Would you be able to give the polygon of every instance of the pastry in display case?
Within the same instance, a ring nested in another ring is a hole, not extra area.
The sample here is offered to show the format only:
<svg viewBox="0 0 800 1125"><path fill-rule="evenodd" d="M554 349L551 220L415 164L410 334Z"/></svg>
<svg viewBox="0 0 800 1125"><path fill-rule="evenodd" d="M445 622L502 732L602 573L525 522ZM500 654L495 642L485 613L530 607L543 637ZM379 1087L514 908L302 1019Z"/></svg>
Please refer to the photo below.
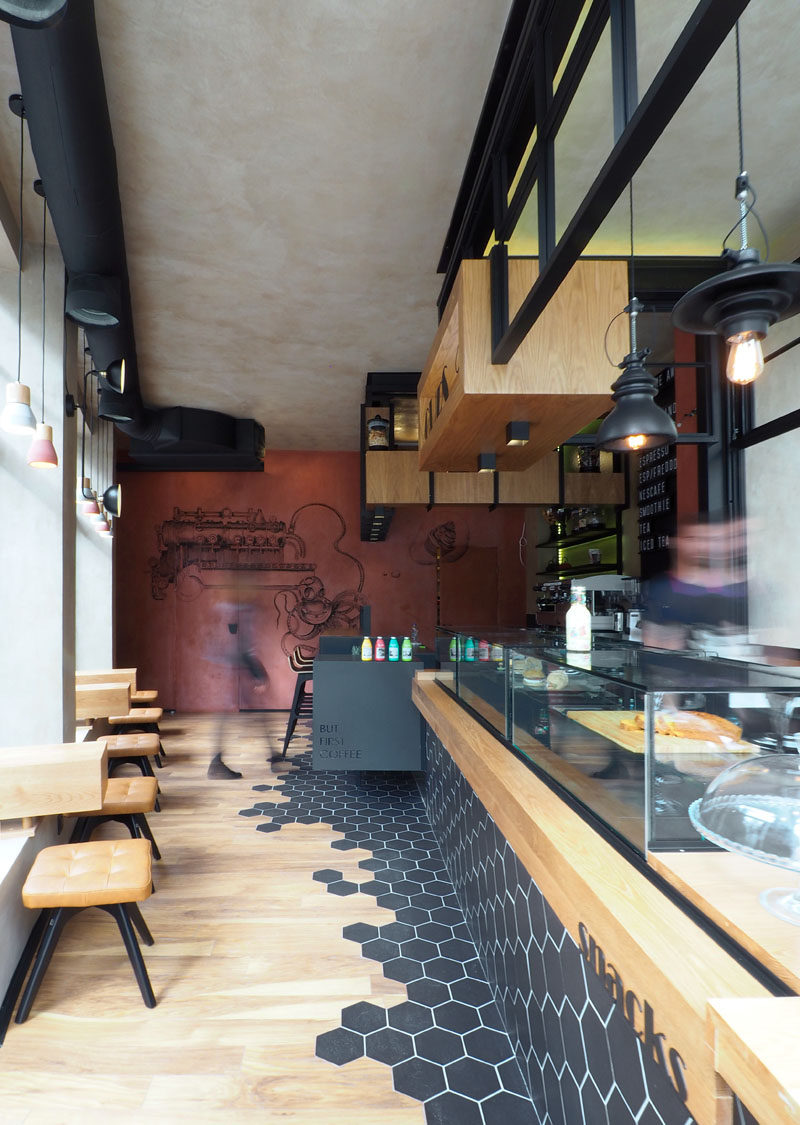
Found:
<svg viewBox="0 0 800 1125"><path fill-rule="evenodd" d="M570 653L553 633L526 629L476 637L473 630L442 630L436 646L455 657L448 665L446 689L493 730L536 771L543 774L616 835L642 853L659 850L697 850L712 846L694 831L688 809L724 769L770 750L797 753L797 735L786 717L800 709L800 671L717 658L713 662L693 653L648 649L608 634L593 637L590 653ZM503 647L503 662L477 659L480 639L487 642L490 652ZM468 638L472 637L476 656L468 658Z"/></svg>

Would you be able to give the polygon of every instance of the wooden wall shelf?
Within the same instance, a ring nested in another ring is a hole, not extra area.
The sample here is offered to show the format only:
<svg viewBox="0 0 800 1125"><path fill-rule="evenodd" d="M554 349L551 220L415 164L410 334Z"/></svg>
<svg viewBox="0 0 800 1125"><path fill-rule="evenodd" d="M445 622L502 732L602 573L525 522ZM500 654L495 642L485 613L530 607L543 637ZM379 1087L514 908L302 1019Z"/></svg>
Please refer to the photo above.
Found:
<svg viewBox="0 0 800 1125"><path fill-rule="evenodd" d="M130 709L131 684L127 680L122 682L109 682L76 684L75 692L76 704L76 720L93 719L121 714L127 714Z"/></svg>
<svg viewBox="0 0 800 1125"><path fill-rule="evenodd" d="M529 468L516 472L500 472L498 483L498 500L500 504L559 505L559 475L558 452L554 450Z"/></svg>
<svg viewBox="0 0 800 1125"><path fill-rule="evenodd" d="M565 506L604 505L624 506L625 502L625 473L564 473L564 502Z"/></svg>
<svg viewBox="0 0 800 1125"><path fill-rule="evenodd" d="M92 742L6 747L0 748L0 820L97 810L101 807L107 779L107 755L105 740Z"/></svg>
<svg viewBox="0 0 800 1125"><path fill-rule="evenodd" d="M392 506L412 504L429 504L430 474L418 470L418 451L367 450L365 454L365 501L367 505L385 505Z"/></svg>
<svg viewBox="0 0 800 1125"><path fill-rule="evenodd" d="M518 471L531 466L610 407L611 372L603 355L603 337L611 320L627 302L627 267L624 261L581 260L577 262L508 365L491 364L491 309L489 259L463 260L419 383L419 468L426 471L474 472L480 452L495 452L499 470ZM539 274L536 259L518 258L509 260L509 310L512 317ZM525 446L506 447L505 426L511 420L527 420L531 426L531 439ZM608 348L613 355L626 350L625 326L621 318L609 330Z"/></svg>

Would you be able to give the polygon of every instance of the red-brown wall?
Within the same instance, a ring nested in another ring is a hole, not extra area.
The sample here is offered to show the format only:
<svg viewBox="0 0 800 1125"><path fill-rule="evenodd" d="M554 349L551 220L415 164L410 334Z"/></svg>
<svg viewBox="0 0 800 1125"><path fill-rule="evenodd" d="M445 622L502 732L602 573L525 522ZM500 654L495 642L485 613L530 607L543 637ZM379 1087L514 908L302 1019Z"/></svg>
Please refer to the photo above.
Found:
<svg viewBox="0 0 800 1125"><path fill-rule="evenodd" d="M117 585L115 664L139 668L139 686L158 688L163 706L182 711L233 711L241 707L287 708L295 682L285 654L300 641L315 650L320 632L357 632L357 602L371 606L371 634L404 636L416 622L421 641L433 643L437 598L436 543L441 546L440 584L441 604L454 618L450 624L525 624L525 571L518 548L524 514L520 508L397 508L385 542L360 542L359 455L352 453L268 452L265 473L123 473L124 513L117 525L115 548ZM209 522L190 514L178 525L173 520L175 508L185 513L258 512L285 525L286 545L274 554L283 567L225 568L231 554L219 553ZM267 685L258 687L236 659L239 636L267 668ZM187 559L174 542L192 540L187 554L200 550L201 564L188 567L174 561ZM233 636L227 625L238 624L240 635Z"/></svg>

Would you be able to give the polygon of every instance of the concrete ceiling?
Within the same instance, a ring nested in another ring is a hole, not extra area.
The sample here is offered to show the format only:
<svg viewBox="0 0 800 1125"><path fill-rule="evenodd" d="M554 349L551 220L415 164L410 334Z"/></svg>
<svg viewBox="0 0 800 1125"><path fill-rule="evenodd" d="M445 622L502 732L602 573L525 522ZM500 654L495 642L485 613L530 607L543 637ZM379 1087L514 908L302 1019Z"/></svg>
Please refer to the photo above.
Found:
<svg viewBox="0 0 800 1125"><path fill-rule="evenodd" d="M139 368L144 399L151 405L192 405L257 419L266 427L268 448L356 449L359 411L367 370L420 370L436 329L436 266L511 0L316 0L310 5L241 0L234 6L196 0L191 5L145 0L96 0L98 30L118 163ZM734 47L725 45L635 180L637 251L716 253L736 214L731 192L736 168ZM792 74L796 8L791 0L752 0L743 18L745 152L776 257L800 255L800 176L791 123L800 116L800 89ZM605 61L598 55L591 82L566 121L557 159L562 217L576 205L610 146L607 83ZM639 82L642 93L694 5L693 0L673 0L666 23L663 0L638 0ZM17 119L0 112L0 178L15 212L18 159ZM627 202L620 201L590 249L600 253L628 253ZM0 77L5 97L19 88L9 30L0 27ZM35 238L42 214L28 189L25 219ZM0 268L16 268L10 245L0 238ZM522 226L511 252L534 252Z"/></svg>
<svg viewBox="0 0 800 1125"><path fill-rule="evenodd" d="M511 0L321 0L297 5L244 0L233 6L209 2L164 5L160 0L103 0L96 4L99 38L115 139L143 398L152 405L190 404L255 418L265 424L268 448L356 449L359 441L359 410L367 370L420 370L436 327L437 261L509 9Z"/></svg>

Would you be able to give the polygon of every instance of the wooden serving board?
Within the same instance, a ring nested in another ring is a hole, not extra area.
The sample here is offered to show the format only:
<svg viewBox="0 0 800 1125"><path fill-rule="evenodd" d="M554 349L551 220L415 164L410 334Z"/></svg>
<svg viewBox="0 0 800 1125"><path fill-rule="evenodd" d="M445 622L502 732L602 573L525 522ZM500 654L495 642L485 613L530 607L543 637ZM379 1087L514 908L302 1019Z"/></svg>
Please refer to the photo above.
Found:
<svg viewBox="0 0 800 1125"><path fill-rule="evenodd" d="M609 711L571 710L566 712L567 717L633 753L643 755L645 748L644 731L622 729L621 725L622 719L630 719L634 713L629 711ZM656 754L659 760L673 756L690 754L701 758L707 763L710 756L718 756L723 764L727 764L726 756L730 754L746 754L751 755L759 753L759 748L744 740L723 744L719 742L690 739L656 733L654 737Z"/></svg>

